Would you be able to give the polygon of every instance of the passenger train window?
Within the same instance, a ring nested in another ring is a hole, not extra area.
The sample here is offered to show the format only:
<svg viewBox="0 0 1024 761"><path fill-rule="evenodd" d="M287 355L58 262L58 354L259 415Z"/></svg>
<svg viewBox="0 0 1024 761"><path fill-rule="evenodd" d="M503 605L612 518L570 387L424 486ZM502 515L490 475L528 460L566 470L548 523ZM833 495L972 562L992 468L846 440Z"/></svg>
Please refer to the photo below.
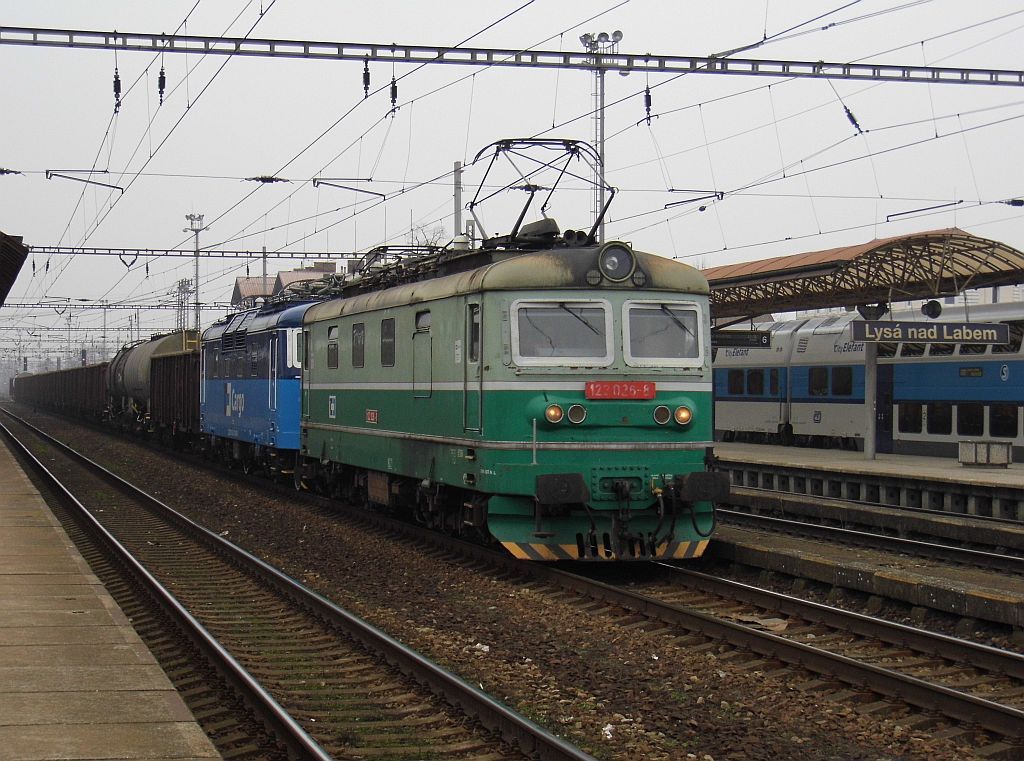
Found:
<svg viewBox="0 0 1024 761"><path fill-rule="evenodd" d="M991 436L1006 438L1017 438L1019 431L1019 408L1017 404L1009 403L992 404L989 410L989 432Z"/></svg>
<svg viewBox="0 0 1024 761"><path fill-rule="evenodd" d="M987 344L961 344L958 352L962 355L971 355L984 354L987 348Z"/></svg>
<svg viewBox="0 0 1024 761"><path fill-rule="evenodd" d="M853 371L851 367L832 367L831 391L833 396L850 396L853 392Z"/></svg>
<svg viewBox="0 0 1024 761"><path fill-rule="evenodd" d="M827 367L813 367L809 369L808 384L808 392L810 396L827 396L829 391L828 379L829 375Z"/></svg>
<svg viewBox="0 0 1024 761"><path fill-rule="evenodd" d="M769 393L774 396L778 395L779 391L779 371L776 367L769 370Z"/></svg>
<svg viewBox="0 0 1024 761"><path fill-rule="evenodd" d="M729 395L742 395L744 392L744 372L741 370L734 370L728 370L728 377L727 381L728 391Z"/></svg>
<svg viewBox="0 0 1024 761"><path fill-rule="evenodd" d="M364 323L355 323L352 327L352 366L359 368L364 367L365 346L365 327Z"/></svg>
<svg viewBox="0 0 1024 761"><path fill-rule="evenodd" d="M1009 323L1010 335L1010 343L1002 345L994 345L992 348L992 354L1013 353L1017 353L1021 350L1022 339L1024 336L1024 324L1018 323Z"/></svg>
<svg viewBox="0 0 1024 761"><path fill-rule="evenodd" d="M944 435L949 435L952 431L952 407L951 403L945 402L936 402L927 404L927 431L929 434Z"/></svg>
<svg viewBox="0 0 1024 761"><path fill-rule="evenodd" d="M929 350L929 356L946 356L954 354L955 345L951 343L935 343L930 345Z"/></svg>
<svg viewBox="0 0 1024 761"><path fill-rule="evenodd" d="M395 318L388 318L381 321L380 351L381 365L387 367L391 367L395 365Z"/></svg>
<svg viewBox="0 0 1024 761"><path fill-rule="evenodd" d="M901 356L908 357L918 357L924 355L925 347L925 343L902 343Z"/></svg>
<svg viewBox="0 0 1024 761"><path fill-rule="evenodd" d="M975 403L959 402L957 405L957 434L964 436L981 436L984 432L984 405L980 403Z"/></svg>
<svg viewBox="0 0 1024 761"><path fill-rule="evenodd" d="M903 433L920 433L922 429L922 404L918 402L900 402L898 406L898 423L899 431Z"/></svg>
<svg viewBox="0 0 1024 761"><path fill-rule="evenodd" d="M891 342L879 342L877 348L877 357L891 357L895 356L898 344Z"/></svg>
<svg viewBox="0 0 1024 761"><path fill-rule="evenodd" d="M764 394L764 373L762 369L747 370L746 385L746 393L750 395L760 396Z"/></svg>

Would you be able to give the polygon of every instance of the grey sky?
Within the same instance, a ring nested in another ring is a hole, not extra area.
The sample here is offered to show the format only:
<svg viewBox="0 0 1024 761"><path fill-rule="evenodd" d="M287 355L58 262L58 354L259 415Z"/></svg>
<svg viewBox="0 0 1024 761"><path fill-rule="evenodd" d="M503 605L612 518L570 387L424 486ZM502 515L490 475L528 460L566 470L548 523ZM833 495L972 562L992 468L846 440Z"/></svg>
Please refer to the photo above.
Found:
<svg viewBox="0 0 1024 761"><path fill-rule="evenodd" d="M211 225L200 243L232 249L355 250L408 240L410 225L452 229L451 179L412 190L500 138L537 135L592 140L593 77L588 73L436 66L422 68L399 81L399 111L390 120L387 90L364 101L359 63L299 61L118 53L116 61L123 89L122 110L112 122L114 52L0 46L4 116L0 121L0 166L26 174L0 176L0 229L33 245L191 247L185 214L199 211ZM1024 209L994 202L1024 196L1024 150L1021 146L1024 88L770 79L696 74L678 78L635 73L606 76L608 181L621 191L611 208L606 237L630 240L639 248L705 266L822 249L908 232L955 226L1024 249ZM199 34L255 37L435 45L455 45L525 3L319 2L312 0L92 2L0 0L0 25L157 33L175 31L188 14L187 33ZM901 63L1008 69L1023 69L1024 15L1018 2L863 0L742 54L758 58ZM846 4L773 0L602 3L537 0L467 43L479 47L580 50L583 32L623 30L620 51L702 56L754 43ZM192 260L161 258L127 268L117 258L51 257L33 256L13 289L10 301L61 297L164 303L178 278L192 277ZM245 262L209 258L201 267L202 300L226 302ZM551 213L564 228L589 226L591 194L577 182L555 198ZM508 232L523 199L520 194L480 207L488 234ZM95 163L125 194L44 176L46 169L85 169ZM363 195L309 184L317 176L374 177L366 189L395 196L382 205ZM668 187L719 190L726 196L700 213L697 204L662 210L680 197ZM66 323L54 313L3 308L3 324L28 327ZM414 68L372 63L373 90ZM142 314L143 330L173 324L173 312ZM464 201L473 195L484 166L466 169ZM293 181L258 187L242 178L271 173ZM168 91L161 107L155 90L161 63L166 68ZM642 90L650 84L655 118L646 125ZM76 312L74 323L99 327L101 314ZM108 314L110 328L127 325L128 312ZM888 215L955 202L931 213ZM1 332L0 351L10 350L13 331ZM299 262L271 259L271 273ZM864 133L858 134L843 110L852 111Z"/></svg>

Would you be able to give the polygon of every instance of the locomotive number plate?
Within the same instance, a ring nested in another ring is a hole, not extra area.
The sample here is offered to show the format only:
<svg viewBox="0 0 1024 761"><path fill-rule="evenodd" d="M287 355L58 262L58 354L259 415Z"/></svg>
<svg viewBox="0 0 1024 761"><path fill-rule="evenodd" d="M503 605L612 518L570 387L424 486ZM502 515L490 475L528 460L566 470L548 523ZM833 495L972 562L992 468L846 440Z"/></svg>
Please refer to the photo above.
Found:
<svg viewBox="0 0 1024 761"><path fill-rule="evenodd" d="M656 394L656 382L628 381L588 381L585 386L585 398L594 400L607 399L628 399L647 400L654 399Z"/></svg>

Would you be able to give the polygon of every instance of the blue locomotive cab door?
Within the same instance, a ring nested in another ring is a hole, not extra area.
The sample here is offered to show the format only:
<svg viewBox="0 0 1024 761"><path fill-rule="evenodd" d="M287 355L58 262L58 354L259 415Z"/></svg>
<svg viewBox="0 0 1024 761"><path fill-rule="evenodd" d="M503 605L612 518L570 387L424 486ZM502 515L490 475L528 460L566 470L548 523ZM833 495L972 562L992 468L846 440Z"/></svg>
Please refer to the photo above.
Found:
<svg viewBox="0 0 1024 761"><path fill-rule="evenodd" d="M466 304L465 317L465 329L462 341L464 348L464 377L463 402L464 430L479 433L482 429L482 376L481 359L482 355L481 306L480 302L471 302Z"/></svg>

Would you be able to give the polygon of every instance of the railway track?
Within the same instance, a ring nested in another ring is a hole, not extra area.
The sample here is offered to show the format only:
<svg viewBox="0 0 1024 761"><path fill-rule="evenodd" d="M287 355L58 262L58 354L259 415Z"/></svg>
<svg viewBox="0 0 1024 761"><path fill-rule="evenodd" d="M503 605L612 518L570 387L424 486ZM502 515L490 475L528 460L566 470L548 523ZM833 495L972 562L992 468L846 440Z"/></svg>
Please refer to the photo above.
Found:
<svg viewBox="0 0 1024 761"><path fill-rule="evenodd" d="M447 559L497 576L529 579L531 592L548 595L588 616L605 615L627 629L644 628L664 636L678 646L707 652L758 671L792 673L785 681L830 700L853 704L858 712L898 718L901 724L935 733L935 737L959 737L990 758L1020 758L1024 725L1021 656L835 609L695 575L687 576L671 566L660 569L667 576L657 583L639 585L634 578L612 586L552 567L520 563L502 555L375 514L310 495L298 495L386 531L406 545L441 546Z"/></svg>
<svg viewBox="0 0 1024 761"><path fill-rule="evenodd" d="M208 531L41 432L16 424L23 437L30 429L34 442L23 450L68 504L74 505L108 552L121 554L112 564L127 564L204 656L202 664L178 663L186 684L196 679L191 671L213 668L239 693L234 702L252 705L253 719L222 715L206 723L229 728L220 733L237 744L245 722L266 724L276 742L301 758L376 757L391 759L472 759L476 761L523 758L591 759L583 753L273 568ZM229 757L239 756L238 748L225 743L218 746ZM274 750L249 748L254 757L273 757ZM204 706L192 706L198 717L204 716ZM14 432L1 425L9 438L16 440Z"/></svg>
<svg viewBox="0 0 1024 761"><path fill-rule="evenodd" d="M885 551L910 554L933 560L1008 573L1024 574L1024 556L960 546L936 541L926 541L895 536L873 531L854 529L791 518L781 518L737 510L720 509L716 512L720 521L726 524L745 528L776 532Z"/></svg>

